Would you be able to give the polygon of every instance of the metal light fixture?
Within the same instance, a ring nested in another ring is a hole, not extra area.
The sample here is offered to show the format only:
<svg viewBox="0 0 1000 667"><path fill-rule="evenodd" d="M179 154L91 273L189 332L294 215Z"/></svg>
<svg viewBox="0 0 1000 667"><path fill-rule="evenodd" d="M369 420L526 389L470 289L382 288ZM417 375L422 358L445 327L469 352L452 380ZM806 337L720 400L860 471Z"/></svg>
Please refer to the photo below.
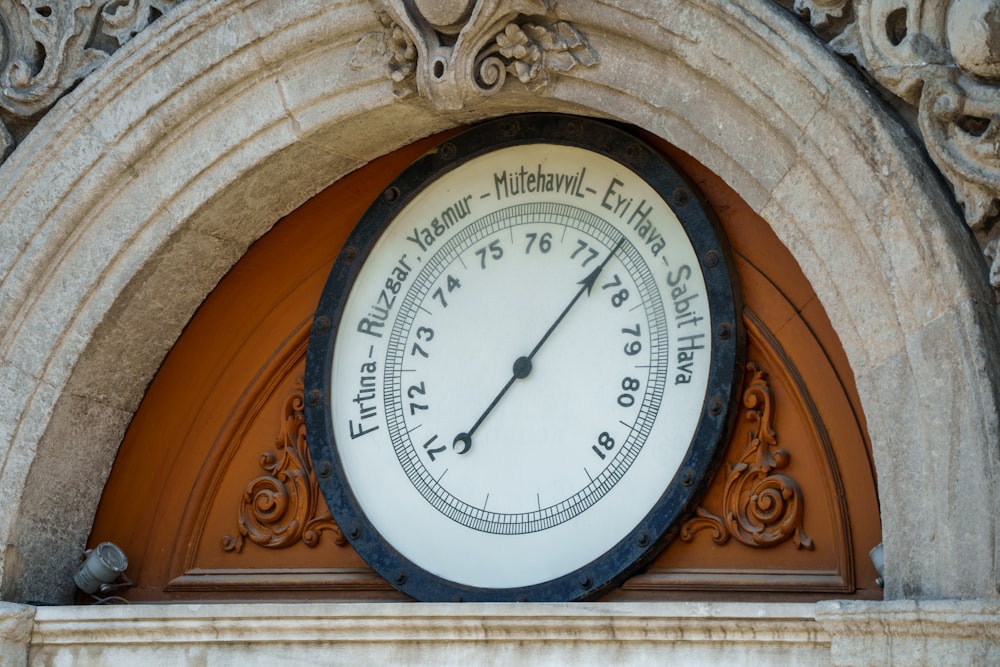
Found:
<svg viewBox="0 0 1000 667"><path fill-rule="evenodd" d="M874 566L878 573L878 577L876 578L876 582L880 587L884 587L884 559L883 544L880 543L870 550L869 555Z"/></svg>
<svg viewBox="0 0 1000 667"><path fill-rule="evenodd" d="M128 561L123 549L110 542L102 542L95 548L84 552L85 559L74 575L74 582L80 590L95 597L95 593L107 594L133 585L123 574L128 566Z"/></svg>

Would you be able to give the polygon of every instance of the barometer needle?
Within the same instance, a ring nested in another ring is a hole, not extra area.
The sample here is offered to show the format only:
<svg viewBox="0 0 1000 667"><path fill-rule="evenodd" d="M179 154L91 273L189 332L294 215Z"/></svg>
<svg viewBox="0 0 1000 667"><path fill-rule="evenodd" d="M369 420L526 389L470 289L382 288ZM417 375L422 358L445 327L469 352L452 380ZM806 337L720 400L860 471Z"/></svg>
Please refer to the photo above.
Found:
<svg viewBox="0 0 1000 667"><path fill-rule="evenodd" d="M464 454L471 448L472 436L478 428L512 386L516 380L528 377L532 369L532 359L576 303L585 292L590 295L592 288L601 272L625 241L622 237L601 264L583 279L577 283L581 287L544 334L528 355L519 357L514 361L512 375L500 391L468 431L460 433L454 439L453 446L458 454Z"/></svg>

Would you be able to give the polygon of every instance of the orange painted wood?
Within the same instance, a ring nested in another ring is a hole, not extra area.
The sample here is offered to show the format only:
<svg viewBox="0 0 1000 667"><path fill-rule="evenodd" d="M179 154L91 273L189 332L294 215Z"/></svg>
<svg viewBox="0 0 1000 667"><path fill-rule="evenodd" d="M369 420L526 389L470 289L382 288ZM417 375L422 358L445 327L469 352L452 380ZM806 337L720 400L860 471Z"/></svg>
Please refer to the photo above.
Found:
<svg viewBox="0 0 1000 667"><path fill-rule="evenodd" d="M334 184L279 223L247 251L200 307L152 382L122 444L95 519L91 543L112 540L124 548L131 562L127 574L137 585L125 595L132 600L213 599L401 599L401 595L370 571L327 521L313 522L314 532L298 531L291 547L264 547L239 533L240 509L256 505L259 515L277 514L281 506L268 491L281 476L295 488L295 466L286 467L295 442L294 397L300 390L311 315L333 260L350 230L375 196L407 165L441 139L439 135L375 161ZM853 378L837 336L797 264L764 222L716 176L683 153L647 136L680 165L705 195L729 237L742 286L748 326L748 358L769 372L779 447L789 452L789 464L778 472L797 481L804 502L803 528L814 548L799 549L791 540L770 548L749 547L733 539L720 546L703 530L687 542L676 540L644 571L607 596L619 599L762 599L814 600L824 597L881 598L867 551L881 540L874 470ZM729 465L746 449L748 424L741 417L702 507L719 514ZM285 529L268 537L278 543L297 530L287 520ZM326 510L320 497L316 512Z"/></svg>

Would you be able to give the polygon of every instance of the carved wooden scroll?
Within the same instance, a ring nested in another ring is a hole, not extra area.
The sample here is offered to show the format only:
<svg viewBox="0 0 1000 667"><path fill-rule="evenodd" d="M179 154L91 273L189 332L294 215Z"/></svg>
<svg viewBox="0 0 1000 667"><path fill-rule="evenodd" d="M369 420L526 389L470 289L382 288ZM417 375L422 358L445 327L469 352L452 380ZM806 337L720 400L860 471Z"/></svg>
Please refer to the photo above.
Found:
<svg viewBox="0 0 1000 667"><path fill-rule="evenodd" d="M803 529L803 504L802 493L797 483L789 476L774 472L787 467L791 456L786 450L777 448L777 435L772 426L774 405L766 372L753 363L747 363L750 381L743 395L743 404L747 408L744 416L750 426L747 445L738 461L730 463L723 499L722 517L700 506L696 509L696 516L681 527L680 538L689 543L696 533L705 529L711 530L713 541L723 545L732 537L744 544L754 547L771 547L792 539L797 548L813 549L813 543Z"/></svg>
<svg viewBox="0 0 1000 667"><path fill-rule="evenodd" d="M276 441L277 453L269 451L260 456L260 466L267 474L255 478L246 485L238 511L239 530L236 537L226 536L221 539L222 550L240 553L247 538L256 544L268 548L286 548L302 542L309 547L317 546L324 531L332 532L335 545L345 546L347 542L331 515L320 492L314 472L308 447L303 410L304 401L301 379L295 391L285 400L279 434Z"/></svg>

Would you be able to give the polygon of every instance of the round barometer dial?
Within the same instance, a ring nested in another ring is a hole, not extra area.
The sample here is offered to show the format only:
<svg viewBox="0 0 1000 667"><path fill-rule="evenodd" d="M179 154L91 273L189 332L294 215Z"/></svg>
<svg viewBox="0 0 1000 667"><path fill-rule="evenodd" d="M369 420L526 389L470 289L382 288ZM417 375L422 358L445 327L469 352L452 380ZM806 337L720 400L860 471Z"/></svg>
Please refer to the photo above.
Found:
<svg viewBox="0 0 1000 667"><path fill-rule="evenodd" d="M362 218L336 261L318 308L307 359L307 423L311 452L325 497L340 528L366 562L402 591L423 600L570 600L596 595L653 557L700 494L724 436L741 354L741 336L726 249L712 218L688 185L662 157L630 135L594 120L534 114L489 122L445 142L402 174Z"/></svg>

